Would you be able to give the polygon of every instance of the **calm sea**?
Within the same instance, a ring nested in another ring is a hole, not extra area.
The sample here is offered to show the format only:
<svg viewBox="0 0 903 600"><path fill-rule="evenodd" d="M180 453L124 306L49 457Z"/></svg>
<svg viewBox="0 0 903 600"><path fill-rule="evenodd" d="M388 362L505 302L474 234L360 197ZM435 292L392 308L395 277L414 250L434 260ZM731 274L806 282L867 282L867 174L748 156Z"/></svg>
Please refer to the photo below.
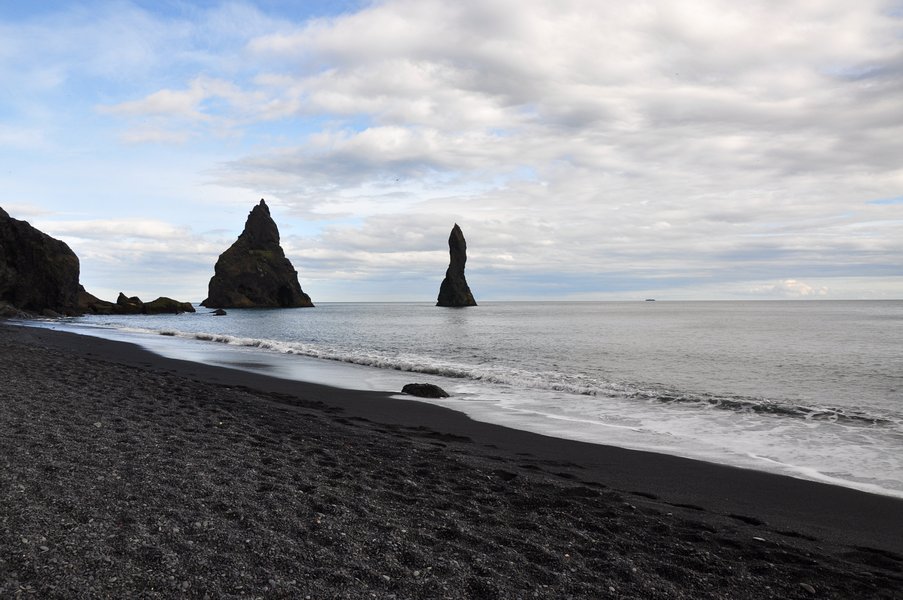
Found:
<svg viewBox="0 0 903 600"><path fill-rule="evenodd" d="M162 354L347 387L396 391L410 381L428 381L447 389L454 397L436 403L468 413L477 419L560 437L679 455L818 480L903 498L903 301L691 302L486 303L469 309L441 309L426 303L324 303L313 309L229 310L226 317L214 317L203 307L195 314L156 316L87 316L49 325L138 343Z"/></svg>

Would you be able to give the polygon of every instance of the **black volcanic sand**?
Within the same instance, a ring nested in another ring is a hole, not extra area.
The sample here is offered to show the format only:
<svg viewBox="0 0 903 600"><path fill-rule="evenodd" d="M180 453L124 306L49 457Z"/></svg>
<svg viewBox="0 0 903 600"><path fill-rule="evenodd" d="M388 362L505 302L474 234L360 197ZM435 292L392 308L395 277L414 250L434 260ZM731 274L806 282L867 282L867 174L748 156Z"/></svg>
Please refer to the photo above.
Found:
<svg viewBox="0 0 903 600"><path fill-rule="evenodd" d="M652 454L558 440L475 422L455 412L377 394L340 390L162 358L131 345L53 331L0 324L0 598L189 598L890 598L903 596L903 501L805 481Z"/></svg>

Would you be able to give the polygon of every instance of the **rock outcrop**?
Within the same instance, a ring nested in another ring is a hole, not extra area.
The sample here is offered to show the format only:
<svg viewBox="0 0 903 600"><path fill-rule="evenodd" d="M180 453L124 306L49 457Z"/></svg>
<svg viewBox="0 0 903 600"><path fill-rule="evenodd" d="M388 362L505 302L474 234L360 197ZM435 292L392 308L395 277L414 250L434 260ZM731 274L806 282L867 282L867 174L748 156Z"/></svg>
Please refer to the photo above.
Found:
<svg viewBox="0 0 903 600"><path fill-rule="evenodd" d="M303 292L298 280L298 274L281 249L278 229L264 200L250 212L243 231L233 245L221 254L215 266L215 273L209 282L208 297L201 304L207 308L313 307L309 296Z"/></svg>
<svg viewBox="0 0 903 600"><path fill-rule="evenodd" d="M52 312L73 315L78 309L79 277L79 260L67 244L40 231L26 222L12 218L0 207L0 301L18 309L35 313Z"/></svg>
<svg viewBox="0 0 903 600"><path fill-rule="evenodd" d="M87 292L79 283L80 266L78 258L66 244L32 227L29 223L12 218L0 207L0 304L3 315L39 314L50 317L88 313L101 314L146 314L196 312L191 304L163 297L146 304L136 297L128 298L121 294L118 303L104 301Z"/></svg>
<svg viewBox="0 0 903 600"><path fill-rule="evenodd" d="M466 281L464 273L466 260L466 242L459 226L455 224L449 237L450 263L445 278L441 283L437 306L450 307L459 307L476 306L477 304Z"/></svg>
<svg viewBox="0 0 903 600"><path fill-rule="evenodd" d="M34 316L24 312L5 301L0 300L0 318L6 318L25 319Z"/></svg>
<svg viewBox="0 0 903 600"><path fill-rule="evenodd" d="M419 397L432 398L444 398L449 397L449 394L439 386L433 384L423 383L411 383L403 386L402 393Z"/></svg>
<svg viewBox="0 0 903 600"><path fill-rule="evenodd" d="M176 314L186 312L195 313L194 307L188 302L181 302L168 297L159 297L155 300L143 304L143 314L160 314L169 313Z"/></svg>
<svg viewBox="0 0 903 600"><path fill-rule="evenodd" d="M182 302L166 297L160 297L153 301L146 303L136 296L127 298L121 291L115 303L102 300L92 295L79 286L79 312L108 315L113 314L121 315L138 314L177 314L187 312L194 313L195 309L190 302Z"/></svg>
<svg viewBox="0 0 903 600"><path fill-rule="evenodd" d="M117 314L142 314L144 304L138 296L130 297L126 297L124 293L120 292L117 298L114 310Z"/></svg>
<svg viewBox="0 0 903 600"><path fill-rule="evenodd" d="M79 285L78 297L78 311L81 313L106 314L113 314L116 306L114 303L102 300L96 297L85 290L83 286Z"/></svg>

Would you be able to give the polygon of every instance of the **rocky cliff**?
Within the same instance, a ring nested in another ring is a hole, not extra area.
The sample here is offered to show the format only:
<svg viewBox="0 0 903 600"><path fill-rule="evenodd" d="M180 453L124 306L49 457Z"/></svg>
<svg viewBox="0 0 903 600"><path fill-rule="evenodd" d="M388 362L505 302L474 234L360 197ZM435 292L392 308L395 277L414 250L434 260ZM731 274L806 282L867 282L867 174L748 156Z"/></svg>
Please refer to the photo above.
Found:
<svg viewBox="0 0 903 600"><path fill-rule="evenodd" d="M26 316L37 313L52 316L88 313L105 314L146 314L196 312L191 304L163 297L146 304L136 297L126 298L122 293L117 303L101 300L86 291L79 283L79 259L64 242L55 239L36 229L26 222L13 219L0 207L0 314L8 316Z"/></svg>
<svg viewBox="0 0 903 600"><path fill-rule="evenodd" d="M215 266L215 273L209 282L207 299L202 302L202 306L214 308L294 307L313 307L308 295L303 292L299 283L297 273L281 248L278 230L264 199L250 212L243 231L233 245L221 254Z"/></svg>
<svg viewBox="0 0 903 600"><path fill-rule="evenodd" d="M466 260L466 242L459 226L455 224L449 237L450 263L445 278L441 283L437 306L450 307L456 307L477 306L476 302L466 281L464 273Z"/></svg>
<svg viewBox="0 0 903 600"><path fill-rule="evenodd" d="M68 245L32 227L29 223L12 218L0 207L0 301L20 309L37 313L48 311L71 314L77 311L79 287L79 260Z"/></svg>
<svg viewBox="0 0 903 600"><path fill-rule="evenodd" d="M114 314L120 315L143 314L176 314L188 312L192 313L196 312L191 302L182 302L166 297L159 297L155 300L145 303L138 296L127 297L121 291L115 303L99 299L86 291L80 285L79 298L79 312L105 315Z"/></svg>

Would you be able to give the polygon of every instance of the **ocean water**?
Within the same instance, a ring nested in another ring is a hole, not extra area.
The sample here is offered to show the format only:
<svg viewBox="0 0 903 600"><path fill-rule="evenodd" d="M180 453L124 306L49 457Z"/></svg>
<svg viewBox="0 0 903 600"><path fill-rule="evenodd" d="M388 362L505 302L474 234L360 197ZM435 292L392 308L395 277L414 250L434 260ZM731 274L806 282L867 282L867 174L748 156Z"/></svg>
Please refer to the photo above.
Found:
<svg viewBox="0 0 903 600"><path fill-rule="evenodd" d="M689 302L660 302L488 303L469 309L444 309L425 303L324 303L313 309L229 310L226 317L216 317L200 306L197 314L145 316L86 316L43 325L139 343L160 354L347 387L398 391L405 382L434 382L452 394L452 398L430 402L465 412L473 418L554 436L672 454L832 483L903 498L903 301Z"/></svg>

